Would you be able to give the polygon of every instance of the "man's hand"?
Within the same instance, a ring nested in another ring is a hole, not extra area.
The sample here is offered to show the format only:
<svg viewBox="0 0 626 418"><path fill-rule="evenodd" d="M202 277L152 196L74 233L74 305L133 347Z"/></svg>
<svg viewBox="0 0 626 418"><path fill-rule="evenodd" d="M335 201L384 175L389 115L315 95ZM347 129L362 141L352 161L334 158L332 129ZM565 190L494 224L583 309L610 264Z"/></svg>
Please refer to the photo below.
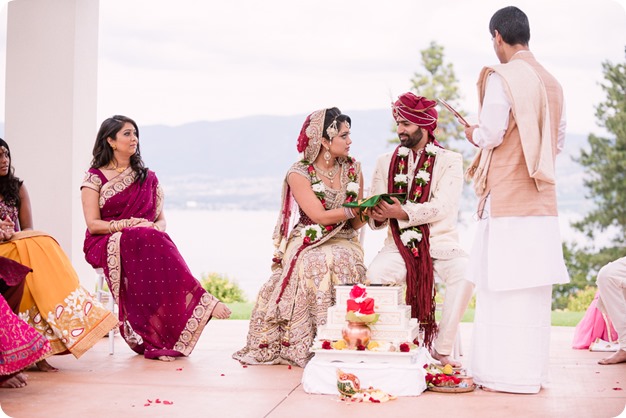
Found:
<svg viewBox="0 0 626 418"><path fill-rule="evenodd" d="M397 219L408 220L408 216L402 208L402 206L398 199L394 197L391 197L394 203L390 204L382 200L374 207L370 211L370 217L379 222L383 222L389 219Z"/></svg>
<svg viewBox="0 0 626 418"><path fill-rule="evenodd" d="M472 126L468 126L464 128L465 135L467 139L470 143L476 147L478 147L478 146L473 140L473 132L478 126L479 125L474 125Z"/></svg>

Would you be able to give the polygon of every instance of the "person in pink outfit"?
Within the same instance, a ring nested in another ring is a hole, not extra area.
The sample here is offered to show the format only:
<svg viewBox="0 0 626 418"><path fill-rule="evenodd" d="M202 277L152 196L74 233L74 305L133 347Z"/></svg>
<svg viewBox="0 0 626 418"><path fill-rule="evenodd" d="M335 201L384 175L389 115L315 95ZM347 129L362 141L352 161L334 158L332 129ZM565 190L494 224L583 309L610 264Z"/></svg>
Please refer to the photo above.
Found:
<svg viewBox="0 0 626 418"><path fill-rule="evenodd" d="M27 376L20 372L44 358L51 349L48 340L16 315L4 298L0 296L0 388L20 388L27 385ZM27 267L4 257L0 257L0 282L6 286L17 286L31 270Z"/></svg>
<svg viewBox="0 0 626 418"><path fill-rule="evenodd" d="M606 313L612 322L618 335L619 349L614 354L599 361L599 364L606 365L626 363L626 257L623 257L609 263L600 269L597 278L597 284L599 291L599 309Z"/></svg>

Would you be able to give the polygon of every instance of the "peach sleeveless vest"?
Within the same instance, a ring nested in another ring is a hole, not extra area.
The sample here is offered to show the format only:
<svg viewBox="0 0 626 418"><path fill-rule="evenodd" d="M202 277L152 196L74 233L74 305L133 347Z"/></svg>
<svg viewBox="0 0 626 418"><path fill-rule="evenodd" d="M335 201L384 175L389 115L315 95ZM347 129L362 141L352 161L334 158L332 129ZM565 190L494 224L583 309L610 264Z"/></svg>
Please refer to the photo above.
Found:
<svg viewBox="0 0 626 418"><path fill-rule="evenodd" d="M539 64L530 52L515 55L512 59L521 59L530 65L541 81L539 89L544 88L547 98L547 106L522 113L517 109L517 119L510 111L508 127L501 145L495 148L491 157L485 190L481 198L481 202L491 193L491 207L490 216L497 217L522 216L557 216L556 191L554 181L554 165L558 136L558 129L563 107L563 98L562 89L558 81ZM541 138L542 131L535 126L529 130L536 133L536 138L525 138L527 153L530 146L539 150L541 140L549 140L546 146L551 147L551 156L543 163L551 173L544 177L546 181L538 180L529 174L530 167L524 154L518 123L534 123L539 125L545 117L549 118L549 128L542 135L550 138ZM486 67L482 72L478 83L480 100L483 100L488 75L495 71L501 76L507 89L510 82L523 82L523 80L511 80L512 75L506 71L500 71L503 66ZM515 101L524 99L513 97L509 94L515 106ZM528 94L543 95L543 90Z"/></svg>

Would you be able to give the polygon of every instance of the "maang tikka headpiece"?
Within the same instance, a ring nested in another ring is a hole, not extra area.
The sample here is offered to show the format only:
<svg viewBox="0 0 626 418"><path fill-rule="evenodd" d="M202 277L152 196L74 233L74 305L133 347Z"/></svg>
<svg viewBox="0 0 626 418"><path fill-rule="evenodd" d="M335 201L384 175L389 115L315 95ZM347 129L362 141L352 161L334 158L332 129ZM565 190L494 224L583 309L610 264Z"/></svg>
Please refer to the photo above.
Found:
<svg viewBox="0 0 626 418"><path fill-rule="evenodd" d="M331 140L338 135L338 130L337 119L335 118L326 130L329 140Z"/></svg>

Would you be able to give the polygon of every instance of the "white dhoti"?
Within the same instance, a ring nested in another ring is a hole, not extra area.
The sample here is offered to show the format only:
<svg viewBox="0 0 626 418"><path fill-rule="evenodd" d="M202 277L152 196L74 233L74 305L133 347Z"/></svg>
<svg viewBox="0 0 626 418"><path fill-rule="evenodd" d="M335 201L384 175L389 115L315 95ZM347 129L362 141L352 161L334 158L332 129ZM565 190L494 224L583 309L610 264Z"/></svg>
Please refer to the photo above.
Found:
<svg viewBox="0 0 626 418"><path fill-rule="evenodd" d="M476 306L470 370L475 382L494 390L517 393L538 393L548 377L549 346L551 323L551 298L552 284L569 282L569 277L564 263L557 216L534 216L530 217L513 217L487 218L479 221L468 270L468 278L476 283ZM489 198L485 211L489 213Z"/></svg>
<svg viewBox="0 0 626 418"><path fill-rule="evenodd" d="M551 285L511 291L490 291L484 288L477 289L475 318L473 327L472 356L470 370L476 384L500 391L516 393L538 393L548 377L548 370L551 316Z"/></svg>
<svg viewBox="0 0 626 418"><path fill-rule="evenodd" d="M468 261L468 257L457 257L446 260L434 259L433 264L435 275L440 278L446 287L441 319L439 323L439 331L435 340L433 346L439 354L447 356L451 355L457 333L458 327L473 294L474 284L466 279L466 272ZM406 265L395 244L391 244L383 247L373 260L368 268L366 277L372 284L406 284Z"/></svg>
<svg viewBox="0 0 626 418"><path fill-rule="evenodd" d="M600 301L599 308L606 313L612 322L614 327L618 334L618 341L621 350L626 350L626 256L608 264L601 268L597 277L597 284L600 296Z"/></svg>

